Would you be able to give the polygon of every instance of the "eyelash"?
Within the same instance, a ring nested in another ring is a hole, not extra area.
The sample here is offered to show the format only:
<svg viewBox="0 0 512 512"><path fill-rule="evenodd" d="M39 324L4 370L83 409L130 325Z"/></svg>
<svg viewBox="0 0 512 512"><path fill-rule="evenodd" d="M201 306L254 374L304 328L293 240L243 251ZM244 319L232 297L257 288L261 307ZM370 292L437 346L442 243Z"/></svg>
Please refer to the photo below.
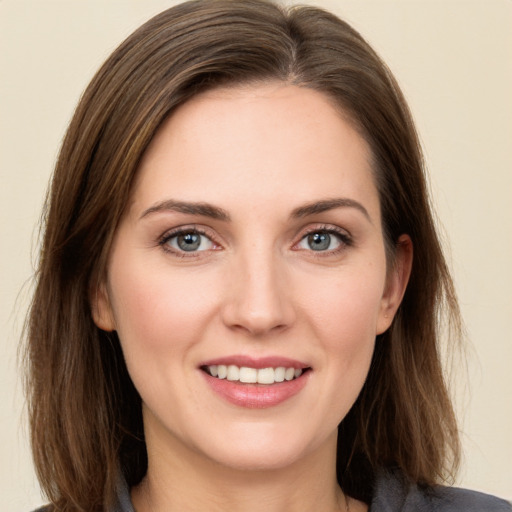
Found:
<svg viewBox="0 0 512 512"><path fill-rule="evenodd" d="M297 247L305 238L313 234L319 233L333 235L339 240L340 246L334 249L322 251L318 251L303 249L293 249L298 251L303 250L309 252L314 257L323 257L335 255L353 245L353 239L346 231L331 225L319 225L311 228L302 233L298 242L294 243L293 248ZM158 245L166 252L182 258L191 257L199 257L203 251L189 251L191 252L177 250L169 246L169 241L181 235L194 234L200 235L205 237L215 246L219 246L212 234L201 228L196 226L186 226L177 228L167 232L159 239Z"/></svg>
<svg viewBox="0 0 512 512"><path fill-rule="evenodd" d="M340 246L334 249L323 251L305 250L311 254L311 256L318 258L326 257L335 255L354 245L354 242L351 236L344 230L332 225L317 225L305 231L301 236L298 242L293 245L295 247L310 235L318 233L333 235L339 240ZM300 248L295 250L301 250Z"/></svg>
<svg viewBox="0 0 512 512"><path fill-rule="evenodd" d="M158 244L164 251L178 257L186 258L189 257L197 257L201 255L201 253L207 251L189 251L191 252L177 250L169 246L169 241L181 235L194 234L200 235L206 237L215 246L219 245L211 234L202 228L195 226L186 226L184 227L179 227L167 232L159 239Z"/></svg>

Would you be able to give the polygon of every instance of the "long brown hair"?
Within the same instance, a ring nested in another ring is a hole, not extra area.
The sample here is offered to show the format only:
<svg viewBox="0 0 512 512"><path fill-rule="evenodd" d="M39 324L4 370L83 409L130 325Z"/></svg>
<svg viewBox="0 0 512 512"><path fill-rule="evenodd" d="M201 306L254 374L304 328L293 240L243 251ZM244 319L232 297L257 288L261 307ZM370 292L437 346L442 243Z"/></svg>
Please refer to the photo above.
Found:
<svg viewBox="0 0 512 512"><path fill-rule="evenodd" d="M264 0L196 0L175 6L150 20L123 42L96 74L79 103L64 140L47 199L37 285L27 324L27 385L33 452L39 481L56 510L102 511L112 503L120 472L131 487L143 479L147 466L140 398L128 375L116 333L103 332L93 324L89 293L103 276L114 232L128 201L141 157L161 124L180 103L211 87L274 80L318 90L330 97L370 144L382 212L384 234L390 256L400 235L407 232L415 246L412 273L402 304L390 330L378 337L369 376L357 401L339 428L338 479L344 491L360 499L370 500L374 475L379 468L398 467L408 479L430 486L449 476L457 465L459 449L456 423L442 372L439 350L440 318L445 314L457 328L459 315L452 284L438 240L428 200L421 151L409 110L391 73L356 30L330 13L311 7L282 8Z"/></svg>

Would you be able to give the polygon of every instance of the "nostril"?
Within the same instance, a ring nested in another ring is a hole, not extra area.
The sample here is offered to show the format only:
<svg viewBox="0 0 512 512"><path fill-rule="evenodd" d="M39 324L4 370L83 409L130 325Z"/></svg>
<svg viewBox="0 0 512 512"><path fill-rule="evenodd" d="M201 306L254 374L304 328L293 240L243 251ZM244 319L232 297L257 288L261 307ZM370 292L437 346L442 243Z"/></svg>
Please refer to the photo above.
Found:
<svg viewBox="0 0 512 512"><path fill-rule="evenodd" d="M230 328L235 330L257 336L271 332L274 333L282 331L289 327L294 321L295 315L293 304L288 294L289 288L277 278L272 270L273 264L269 262L264 270L250 272L246 272L238 279L234 279L234 285L229 291L229 295L223 305L222 315L224 324Z"/></svg>

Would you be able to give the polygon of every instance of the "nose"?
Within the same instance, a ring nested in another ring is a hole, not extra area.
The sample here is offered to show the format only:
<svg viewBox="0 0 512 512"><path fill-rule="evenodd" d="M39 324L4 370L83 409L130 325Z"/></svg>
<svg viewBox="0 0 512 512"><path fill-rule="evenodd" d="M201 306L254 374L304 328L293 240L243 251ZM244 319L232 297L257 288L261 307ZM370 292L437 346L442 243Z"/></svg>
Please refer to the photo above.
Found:
<svg viewBox="0 0 512 512"><path fill-rule="evenodd" d="M277 256L270 254L264 254L260 251L239 258L229 278L228 289L222 313L223 321L228 328L258 337L284 330L290 327L295 319L295 313L291 299L290 289L285 268Z"/></svg>

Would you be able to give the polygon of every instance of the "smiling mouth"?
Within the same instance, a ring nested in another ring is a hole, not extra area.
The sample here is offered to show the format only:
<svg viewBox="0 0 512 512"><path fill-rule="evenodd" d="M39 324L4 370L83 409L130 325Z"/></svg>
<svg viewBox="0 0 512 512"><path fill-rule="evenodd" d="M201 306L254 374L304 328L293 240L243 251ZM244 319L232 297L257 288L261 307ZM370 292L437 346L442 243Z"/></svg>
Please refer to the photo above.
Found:
<svg viewBox="0 0 512 512"><path fill-rule="evenodd" d="M221 365L214 365L202 366L201 369L209 375L217 379L231 381L235 383L252 384L261 384L268 385L295 380L311 369L309 367L297 369L298 368L279 366L281 367L253 368L244 366L228 365Z"/></svg>

